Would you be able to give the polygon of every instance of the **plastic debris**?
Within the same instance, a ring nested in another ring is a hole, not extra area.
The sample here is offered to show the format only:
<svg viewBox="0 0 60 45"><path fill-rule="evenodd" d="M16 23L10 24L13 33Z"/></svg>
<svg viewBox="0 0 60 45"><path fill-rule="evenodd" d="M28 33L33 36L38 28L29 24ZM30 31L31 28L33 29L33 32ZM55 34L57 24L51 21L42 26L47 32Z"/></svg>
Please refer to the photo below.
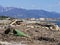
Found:
<svg viewBox="0 0 60 45"><path fill-rule="evenodd" d="M13 34L17 36L29 36L19 30L15 29L14 31L13 29Z"/></svg>

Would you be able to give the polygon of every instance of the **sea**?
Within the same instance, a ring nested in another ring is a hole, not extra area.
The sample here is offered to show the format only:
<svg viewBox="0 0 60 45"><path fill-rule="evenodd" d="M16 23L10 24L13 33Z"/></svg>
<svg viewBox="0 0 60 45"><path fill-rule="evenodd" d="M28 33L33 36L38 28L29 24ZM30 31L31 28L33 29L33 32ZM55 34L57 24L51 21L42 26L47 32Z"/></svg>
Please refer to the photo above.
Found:
<svg viewBox="0 0 60 45"><path fill-rule="evenodd" d="M53 23L56 23L60 28L60 21L56 21Z"/></svg>
<svg viewBox="0 0 60 45"><path fill-rule="evenodd" d="M57 24L60 28L60 21L49 21L54 23Z"/></svg>

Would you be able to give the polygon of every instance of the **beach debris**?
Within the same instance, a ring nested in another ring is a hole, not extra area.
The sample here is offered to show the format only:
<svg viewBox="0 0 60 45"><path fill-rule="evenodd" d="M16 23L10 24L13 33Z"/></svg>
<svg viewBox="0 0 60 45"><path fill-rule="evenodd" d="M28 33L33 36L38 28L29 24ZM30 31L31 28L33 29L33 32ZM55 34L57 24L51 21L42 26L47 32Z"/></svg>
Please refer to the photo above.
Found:
<svg viewBox="0 0 60 45"><path fill-rule="evenodd" d="M17 36L23 36L30 37L28 35L17 29L15 29L14 31L13 29L13 34Z"/></svg>
<svg viewBox="0 0 60 45"><path fill-rule="evenodd" d="M22 25L23 20L16 20L18 19L14 20L10 25L12 26L14 25L18 25L18 27L21 23Z"/></svg>
<svg viewBox="0 0 60 45"><path fill-rule="evenodd" d="M27 28L34 28L34 26L28 25L27 24Z"/></svg>
<svg viewBox="0 0 60 45"><path fill-rule="evenodd" d="M16 36L18 36L25 37L23 36L28 37L30 37L28 35L21 31L17 29L13 29L7 28L4 32L4 34L12 34Z"/></svg>
<svg viewBox="0 0 60 45"><path fill-rule="evenodd" d="M56 45L60 45L60 41L59 43Z"/></svg>
<svg viewBox="0 0 60 45"><path fill-rule="evenodd" d="M45 37L37 37L37 40L42 41L47 41L52 42L56 42L57 40L53 38Z"/></svg>
<svg viewBox="0 0 60 45"><path fill-rule="evenodd" d="M59 31L59 26L58 25L54 25L50 27L50 29Z"/></svg>
<svg viewBox="0 0 60 45"><path fill-rule="evenodd" d="M10 45L12 44L5 41L3 42L4 41L0 41L0 45Z"/></svg>
<svg viewBox="0 0 60 45"><path fill-rule="evenodd" d="M7 28L4 32L4 34L9 34L10 30L11 32L10 28Z"/></svg>
<svg viewBox="0 0 60 45"><path fill-rule="evenodd" d="M21 42L17 43L19 42L10 42L4 41L0 41L0 45L24 45L26 44L22 44Z"/></svg>

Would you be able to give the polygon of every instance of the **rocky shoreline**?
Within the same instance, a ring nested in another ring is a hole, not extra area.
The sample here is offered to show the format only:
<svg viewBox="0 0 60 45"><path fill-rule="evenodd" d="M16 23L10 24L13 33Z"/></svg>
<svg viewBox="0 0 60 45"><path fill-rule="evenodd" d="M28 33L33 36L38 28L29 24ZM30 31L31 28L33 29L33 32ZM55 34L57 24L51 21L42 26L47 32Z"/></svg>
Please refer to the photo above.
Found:
<svg viewBox="0 0 60 45"><path fill-rule="evenodd" d="M4 32L6 29L7 28L10 26L6 25L5 25L0 28L0 39L1 43L0 41L1 45L3 45L4 41L5 43L7 42L9 42L9 43L9 44L7 43L8 44L4 44L7 45L14 45L16 44L14 44L13 43L16 42L18 44L15 45L17 45L21 44L19 45L59 45L60 43L60 27L57 26L59 25L53 25L55 24L52 25L51 23L47 23L49 25L46 25L46 23L43 23L42 24L38 22L39 23L35 23L35 21L31 21L31 23L29 20L27 24L26 21L23 20L23 23L20 19L20 21L18 20L14 21L16 20L13 21L9 23L11 24L9 24L12 28L17 29L25 33L26 34L27 34L31 37L27 38L29 37L24 37L16 36L9 34L5 35L7 34L4 34ZM50 27L51 25L52 27L53 28ZM16 21L17 21L17 22L16 23ZM1 26L1 25L0 24L0 26ZM10 43L12 43L12 44L11 44Z"/></svg>

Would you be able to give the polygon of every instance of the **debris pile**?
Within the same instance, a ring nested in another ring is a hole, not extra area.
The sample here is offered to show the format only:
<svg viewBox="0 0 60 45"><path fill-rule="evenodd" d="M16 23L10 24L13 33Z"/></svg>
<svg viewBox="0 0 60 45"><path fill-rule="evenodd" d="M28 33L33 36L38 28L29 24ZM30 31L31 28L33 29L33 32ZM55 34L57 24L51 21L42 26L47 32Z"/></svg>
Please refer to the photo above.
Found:
<svg viewBox="0 0 60 45"><path fill-rule="evenodd" d="M36 22L33 23L33 22L30 21L31 23L24 23L24 21L17 21L17 20L14 21L11 23L9 25L11 26L6 27L5 28L0 30L0 41L3 41L3 42L6 41L6 42L12 42L13 41L13 42L16 42L17 44L22 42L22 44L26 44L26 45L57 45L57 44L59 45L59 42L60 42L60 31L58 31L59 29L58 30L56 29L56 27L58 28L58 26L55 25L52 25L52 24L46 24L44 23L44 24L39 23L40 21L38 23ZM54 31L53 31L53 28L54 28ZM18 27L17 25L19 25ZM17 21L17 22L16 21ZM5 26L6 26L6 25ZM13 27L14 26L14 27ZM56 30L55 29L56 29ZM56 31L57 30L57 31ZM8 43L7 43L8 44ZM12 45L12 44L11 44ZM15 44L14 45L15 45Z"/></svg>

